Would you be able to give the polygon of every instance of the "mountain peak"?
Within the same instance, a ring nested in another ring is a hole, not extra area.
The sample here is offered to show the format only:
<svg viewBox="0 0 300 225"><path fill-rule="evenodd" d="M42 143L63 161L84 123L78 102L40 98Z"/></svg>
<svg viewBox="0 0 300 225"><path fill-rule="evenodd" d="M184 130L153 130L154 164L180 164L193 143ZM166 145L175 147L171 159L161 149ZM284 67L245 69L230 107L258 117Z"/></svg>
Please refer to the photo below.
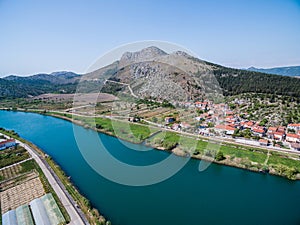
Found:
<svg viewBox="0 0 300 225"><path fill-rule="evenodd" d="M133 52L125 52L122 56L120 60L120 65L124 67L125 66L135 62L149 61L152 60L157 57L167 55L167 53L155 46L150 46L139 51Z"/></svg>
<svg viewBox="0 0 300 225"><path fill-rule="evenodd" d="M50 75L57 77L68 79L70 79L81 75L68 71L58 71L56 72L52 72Z"/></svg>
<svg viewBox="0 0 300 225"><path fill-rule="evenodd" d="M173 54L187 58L195 58L193 56L183 51L177 51L173 53Z"/></svg>

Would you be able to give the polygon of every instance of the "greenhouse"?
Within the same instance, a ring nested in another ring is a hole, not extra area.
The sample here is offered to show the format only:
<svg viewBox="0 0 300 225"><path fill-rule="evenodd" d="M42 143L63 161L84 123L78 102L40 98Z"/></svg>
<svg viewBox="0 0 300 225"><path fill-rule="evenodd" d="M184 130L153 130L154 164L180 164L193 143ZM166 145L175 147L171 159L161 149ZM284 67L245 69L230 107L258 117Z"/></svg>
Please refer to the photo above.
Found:
<svg viewBox="0 0 300 225"><path fill-rule="evenodd" d="M34 225L32 216L29 208L28 205L21 205L23 206L19 206L16 210L16 214L18 225Z"/></svg>
<svg viewBox="0 0 300 225"><path fill-rule="evenodd" d="M9 211L2 215L2 225L18 225L17 222L16 215L16 211L14 210L10 210L12 211Z"/></svg>
<svg viewBox="0 0 300 225"><path fill-rule="evenodd" d="M52 195L53 194L47 194L40 198L43 203L46 210L46 211L51 223L51 225L56 225L65 222L65 220L55 200Z"/></svg>
<svg viewBox="0 0 300 225"><path fill-rule="evenodd" d="M16 210L12 210L2 215L2 224L5 225L52 225L65 224L65 219L60 210L52 194L47 194L39 198L35 199L30 202L30 206L26 205L19 206Z"/></svg>
<svg viewBox="0 0 300 225"><path fill-rule="evenodd" d="M34 199L34 200L30 202L31 211L35 221L35 224L42 225L51 225L50 221L43 203L39 197L38 199Z"/></svg>

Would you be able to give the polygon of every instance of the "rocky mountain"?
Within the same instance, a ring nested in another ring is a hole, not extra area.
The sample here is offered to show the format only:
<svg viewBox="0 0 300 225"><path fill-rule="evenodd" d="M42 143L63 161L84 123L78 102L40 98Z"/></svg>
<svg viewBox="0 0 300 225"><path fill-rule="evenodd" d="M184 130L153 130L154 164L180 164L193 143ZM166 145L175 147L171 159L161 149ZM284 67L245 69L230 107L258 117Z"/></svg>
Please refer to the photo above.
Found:
<svg viewBox="0 0 300 225"><path fill-rule="evenodd" d="M122 67L128 66L129 65L133 63L143 62L152 60L159 57L167 55L167 53L160 49L154 46L150 46L152 47L145 48L140 51L134 52L125 52L122 56L119 62L119 66Z"/></svg>
<svg viewBox="0 0 300 225"><path fill-rule="evenodd" d="M171 53L167 53L159 48L152 46L136 52L125 52L120 59L107 66L86 74L80 75L70 72L57 72L50 74L39 74L27 77L8 76L0 80L0 97L24 97L52 92L64 93L85 92L102 92L111 93L117 95L125 93L136 98L150 98L160 100L177 101L200 100L207 97L215 99L227 95L234 95L244 93L264 93L280 95L287 95L295 97L300 97L300 79L287 76L282 76L225 67L198 59L184 52L179 51Z"/></svg>
<svg viewBox="0 0 300 225"><path fill-rule="evenodd" d="M183 101L200 99L209 96L232 95L249 92L276 94L295 96L300 97L300 80L294 78L229 68L204 61L189 55L184 52L174 52L169 54L155 47L150 47L137 52L125 53L120 60L106 67L93 72L93 73L84 75L81 79L88 80L98 80L100 85L99 90L115 94L126 92L130 94L129 87L123 84L127 84L131 87L133 94L141 98L145 98L166 99L172 101Z"/></svg>
<svg viewBox="0 0 300 225"><path fill-rule="evenodd" d="M265 73L269 74L273 74L287 76L300 76L300 66L291 66L289 67L280 67L270 68L266 69L260 68L251 67L246 70L252 71Z"/></svg>

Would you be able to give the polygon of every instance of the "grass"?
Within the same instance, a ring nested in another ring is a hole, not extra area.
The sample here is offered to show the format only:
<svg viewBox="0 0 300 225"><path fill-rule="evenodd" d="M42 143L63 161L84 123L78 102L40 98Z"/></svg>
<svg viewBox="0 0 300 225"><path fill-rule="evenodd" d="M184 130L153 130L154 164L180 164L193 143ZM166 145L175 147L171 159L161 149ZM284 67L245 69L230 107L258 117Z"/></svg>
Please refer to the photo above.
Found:
<svg viewBox="0 0 300 225"><path fill-rule="evenodd" d="M36 169L37 165L34 160L29 160L20 164L22 168L20 172L20 173L24 173L29 172L35 169Z"/></svg>
<svg viewBox="0 0 300 225"><path fill-rule="evenodd" d="M223 153L226 158L226 164L235 165L235 166L254 170L258 170L273 169L275 174L286 177L290 179L295 179L297 174L300 173L300 160L291 159L291 154L285 153L276 152L272 152L266 166L265 163L267 158L267 154L268 150L257 148L241 146L232 144L211 142L208 145L208 142L203 140L196 140L195 138L186 136L181 136L177 133L165 131L158 134L151 138L147 143L153 146L158 147L162 147L168 150L170 150L175 147L179 147L182 151L192 153L195 155L199 155L198 158L206 154L207 151L211 150L216 151L218 150ZM237 161L233 160L237 159Z"/></svg>
<svg viewBox="0 0 300 225"><path fill-rule="evenodd" d="M138 143L142 142L143 141L148 138L151 134L159 130L157 129L152 129L150 130L148 126L142 124L132 123L128 123L127 121L113 120L107 118L103 118L97 117L96 118L80 116L67 114L68 113L63 113L51 112L50 115L56 115L65 117L69 119L72 119L79 122L82 122L85 127L96 128L101 131L117 137L131 142Z"/></svg>
<svg viewBox="0 0 300 225"><path fill-rule="evenodd" d="M286 158L285 156L275 155L271 155L268 162L270 166L271 165L278 165L280 164L286 166L290 168L294 168L298 171L300 171L300 161L294 160L295 159Z"/></svg>
<svg viewBox="0 0 300 225"><path fill-rule="evenodd" d="M268 155L262 152L253 150L253 151L246 149L248 150L242 150L238 148L234 148L230 146L221 146L220 150L226 155L233 156L239 158L245 159L246 158L250 160L252 162L254 162L262 164L264 163Z"/></svg>
<svg viewBox="0 0 300 225"><path fill-rule="evenodd" d="M3 149L0 153L0 168L2 168L11 165L29 158L30 157L28 153L23 147L17 146L4 150Z"/></svg>
<svg viewBox="0 0 300 225"><path fill-rule="evenodd" d="M162 132L158 134L154 136L154 137L147 141L148 144L153 145L158 147L162 147L166 149L166 150L170 150L178 145L180 137L179 135L172 132Z"/></svg>

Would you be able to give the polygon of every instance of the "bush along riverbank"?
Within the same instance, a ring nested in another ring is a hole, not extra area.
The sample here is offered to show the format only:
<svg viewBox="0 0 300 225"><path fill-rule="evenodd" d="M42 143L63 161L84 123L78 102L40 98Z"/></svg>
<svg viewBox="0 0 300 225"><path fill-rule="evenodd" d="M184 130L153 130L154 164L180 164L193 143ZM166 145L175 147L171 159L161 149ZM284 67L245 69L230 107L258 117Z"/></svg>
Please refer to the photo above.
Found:
<svg viewBox="0 0 300 225"><path fill-rule="evenodd" d="M120 138L127 141L135 143L143 143L156 149L169 151L180 156L188 156L197 159L211 161L215 163L239 168L262 173L280 176L293 180L300 179L300 156L296 154L290 153L270 151L267 149L253 147L242 145L214 141L203 138L199 139L194 136L183 135L170 131L157 132L160 128L150 128L146 125L124 121L114 121L112 124L112 120L108 118L95 118L69 114L67 113L53 113L49 112L45 114L67 120L84 127L90 129ZM152 136L155 132L156 134Z"/></svg>
<svg viewBox="0 0 300 225"><path fill-rule="evenodd" d="M46 154L40 149L32 143L20 137L15 131L11 130L6 130L0 127L0 132L20 141L25 143L37 152L41 156L45 159L51 168L55 173L63 184L66 189L80 208L85 215L90 224L95 225L111 225L111 222L109 221L102 215L99 212L96 208L93 208L88 199L83 196L70 180L61 168L57 165L53 159ZM41 179L46 192L51 192L57 202L67 222L69 222L70 218L66 211L59 200L56 194L50 185L42 171L34 161L34 168L39 172Z"/></svg>

